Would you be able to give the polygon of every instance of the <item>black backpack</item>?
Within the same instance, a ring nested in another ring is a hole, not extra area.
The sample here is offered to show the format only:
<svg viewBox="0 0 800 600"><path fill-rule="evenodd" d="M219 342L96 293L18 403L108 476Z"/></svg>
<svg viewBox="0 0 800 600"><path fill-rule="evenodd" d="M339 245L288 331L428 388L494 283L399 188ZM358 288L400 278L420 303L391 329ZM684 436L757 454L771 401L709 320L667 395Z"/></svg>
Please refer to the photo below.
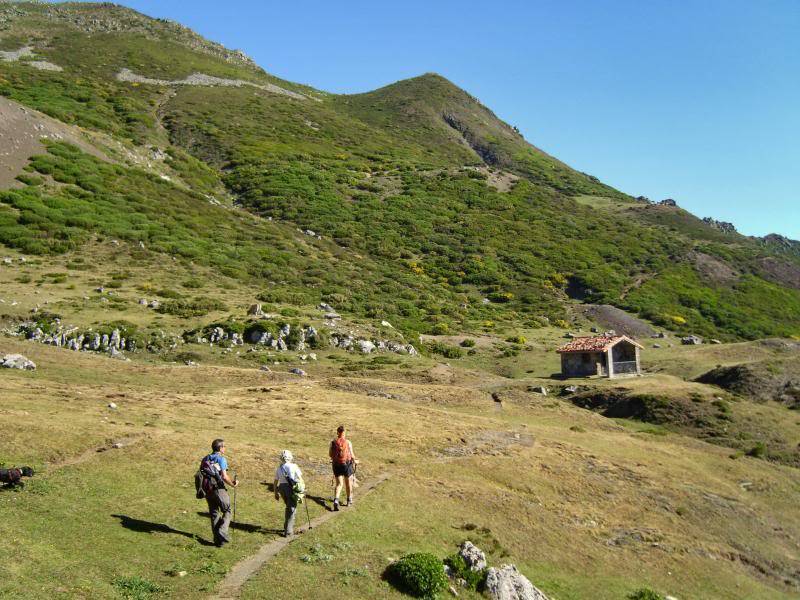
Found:
<svg viewBox="0 0 800 600"><path fill-rule="evenodd" d="M226 489L219 470L215 468L215 463L211 462L209 454L201 460L200 466L194 477L195 486L197 499L204 499L215 490L220 489Z"/></svg>

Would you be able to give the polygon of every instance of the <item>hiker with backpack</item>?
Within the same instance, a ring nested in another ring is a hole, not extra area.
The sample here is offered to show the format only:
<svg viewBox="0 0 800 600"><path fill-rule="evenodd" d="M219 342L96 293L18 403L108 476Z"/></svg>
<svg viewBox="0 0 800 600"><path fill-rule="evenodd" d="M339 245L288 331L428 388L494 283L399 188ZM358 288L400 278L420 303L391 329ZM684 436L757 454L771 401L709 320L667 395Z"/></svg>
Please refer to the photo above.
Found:
<svg viewBox="0 0 800 600"><path fill-rule="evenodd" d="M20 484L22 477L32 477L34 474L33 468L26 466L19 468L0 469L0 484L3 484L3 487L15 487Z"/></svg>
<svg viewBox="0 0 800 600"><path fill-rule="evenodd" d="M224 455L226 450L224 440L217 438L212 443L212 453L204 457L201 461L200 468L195 477L195 482L198 498L206 498L209 510L214 543L218 548L230 542L229 529L231 518L231 502L226 486L237 487L239 481L231 479L227 472L228 468L227 460Z"/></svg>
<svg viewBox="0 0 800 600"><path fill-rule="evenodd" d="M353 450L352 443L346 439L346 431L344 425L340 425L337 429L337 438L331 441L329 452L329 457L331 458L333 473L335 480L335 485L333 503L333 511L339 511L340 504L339 499L344 483L347 499L345 506L352 506L354 501L352 488L353 484L352 479L357 462Z"/></svg>
<svg viewBox="0 0 800 600"><path fill-rule="evenodd" d="M300 468L294 463L293 454L288 450L283 450L280 455L281 464L276 470L274 482L275 498L277 502L282 498L285 504L284 525L283 537L291 537L294 533L294 526L296 511L298 504L303 502L305 491L305 486Z"/></svg>

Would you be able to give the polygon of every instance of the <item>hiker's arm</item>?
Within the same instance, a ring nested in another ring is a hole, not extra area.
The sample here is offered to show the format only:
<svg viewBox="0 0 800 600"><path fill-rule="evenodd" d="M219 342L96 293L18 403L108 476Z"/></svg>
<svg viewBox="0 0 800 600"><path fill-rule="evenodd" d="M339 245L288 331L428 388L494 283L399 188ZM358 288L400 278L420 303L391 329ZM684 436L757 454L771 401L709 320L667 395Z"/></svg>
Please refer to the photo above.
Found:
<svg viewBox="0 0 800 600"><path fill-rule="evenodd" d="M330 446L329 447L329 458L333 459L334 457L334 442L331 442Z"/></svg>
<svg viewBox="0 0 800 600"><path fill-rule="evenodd" d="M226 470L222 470L221 472L221 476L224 482L228 485L235 487L238 485L238 481L235 481L231 479Z"/></svg>
<svg viewBox="0 0 800 600"><path fill-rule="evenodd" d="M280 500L279 485L279 480L276 478L274 481L273 485L275 498L276 500Z"/></svg>

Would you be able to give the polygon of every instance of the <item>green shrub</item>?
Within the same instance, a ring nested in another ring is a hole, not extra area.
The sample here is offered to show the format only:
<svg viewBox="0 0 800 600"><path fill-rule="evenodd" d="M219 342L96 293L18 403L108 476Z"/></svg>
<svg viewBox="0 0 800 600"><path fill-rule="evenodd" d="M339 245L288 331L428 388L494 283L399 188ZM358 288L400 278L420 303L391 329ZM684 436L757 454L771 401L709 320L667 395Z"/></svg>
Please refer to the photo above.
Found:
<svg viewBox="0 0 800 600"><path fill-rule="evenodd" d="M437 323L431 328L430 333L433 335L446 335L450 332L448 323Z"/></svg>
<svg viewBox="0 0 800 600"><path fill-rule="evenodd" d="M460 344L460 346L466 348L470 348L475 347L476 343L474 339L466 338Z"/></svg>
<svg viewBox="0 0 800 600"><path fill-rule="evenodd" d="M466 583L466 588L477 591L481 589L486 579L487 572L486 568L476 571L471 570L462 556L458 552L444 559L444 564L448 565L451 569L455 578L463 579Z"/></svg>
<svg viewBox="0 0 800 600"><path fill-rule="evenodd" d="M178 299L183 298L181 294L175 290L165 288L156 291L155 294L163 298L172 299Z"/></svg>
<svg viewBox="0 0 800 600"><path fill-rule="evenodd" d="M642 588L631 593L627 596L628 600L664 600L665 597L649 588Z"/></svg>
<svg viewBox="0 0 800 600"><path fill-rule="evenodd" d="M204 281L198 278L193 277L185 280L181 283L182 287L189 289L199 289L204 287L205 283Z"/></svg>
<svg viewBox="0 0 800 600"><path fill-rule="evenodd" d="M131 600L146 600L154 596L164 592L163 588L147 580L137 576L129 577L118 577L113 580L113 584L119 591L123 598Z"/></svg>
<svg viewBox="0 0 800 600"><path fill-rule="evenodd" d="M412 553L404 556L387 567L385 574L387 580L400 591L419 598L433 599L447 587L447 579L444 573L443 562L433 554L427 553Z"/></svg>
<svg viewBox="0 0 800 600"><path fill-rule="evenodd" d="M175 300L163 303L156 309L158 313L175 315L184 318L203 316L212 311L225 310L228 308L220 301L215 299L205 298L196 298L192 300Z"/></svg>
<svg viewBox="0 0 800 600"><path fill-rule="evenodd" d="M441 342L432 342L427 345L428 350L432 353L440 355L450 359L456 359L464 357L464 350L455 346L451 346Z"/></svg>
<svg viewBox="0 0 800 600"><path fill-rule="evenodd" d="M514 335L516 336L511 336L506 339L507 342L517 344L523 345L526 343L526 339L524 336L520 335Z"/></svg>
<svg viewBox="0 0 800 600"><path fill-rule="evenodd" d="M758 458L762 458L766 456L767 452L767 446L762 442L757 442L753 447L749 449L746 453L747 456Z"/></svg>

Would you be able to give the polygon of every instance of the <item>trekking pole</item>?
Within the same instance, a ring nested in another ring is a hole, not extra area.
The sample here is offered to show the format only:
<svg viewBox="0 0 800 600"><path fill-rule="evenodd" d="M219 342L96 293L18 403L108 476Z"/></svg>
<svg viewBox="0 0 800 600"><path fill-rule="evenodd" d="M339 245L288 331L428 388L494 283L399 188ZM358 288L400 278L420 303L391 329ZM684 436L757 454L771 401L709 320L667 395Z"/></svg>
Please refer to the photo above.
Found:
<svg viewBox="0 0 800 600"><path fill-rule="evenodd" d="M237 487L236 484L233 488L233 515L232 519L235 524L236 521L236 501L237 491ZM234 481L235 485L238 481L238 478L235 472L234 473Z"/></svg>
<svg viewBox="0 0 800 600"><path fill-rule="evenodd" d="M310 520L309 511L308 507L307 496L304 498L304 502L306 510L308 523L308 528L310 531L313 527Z"/></svg>

